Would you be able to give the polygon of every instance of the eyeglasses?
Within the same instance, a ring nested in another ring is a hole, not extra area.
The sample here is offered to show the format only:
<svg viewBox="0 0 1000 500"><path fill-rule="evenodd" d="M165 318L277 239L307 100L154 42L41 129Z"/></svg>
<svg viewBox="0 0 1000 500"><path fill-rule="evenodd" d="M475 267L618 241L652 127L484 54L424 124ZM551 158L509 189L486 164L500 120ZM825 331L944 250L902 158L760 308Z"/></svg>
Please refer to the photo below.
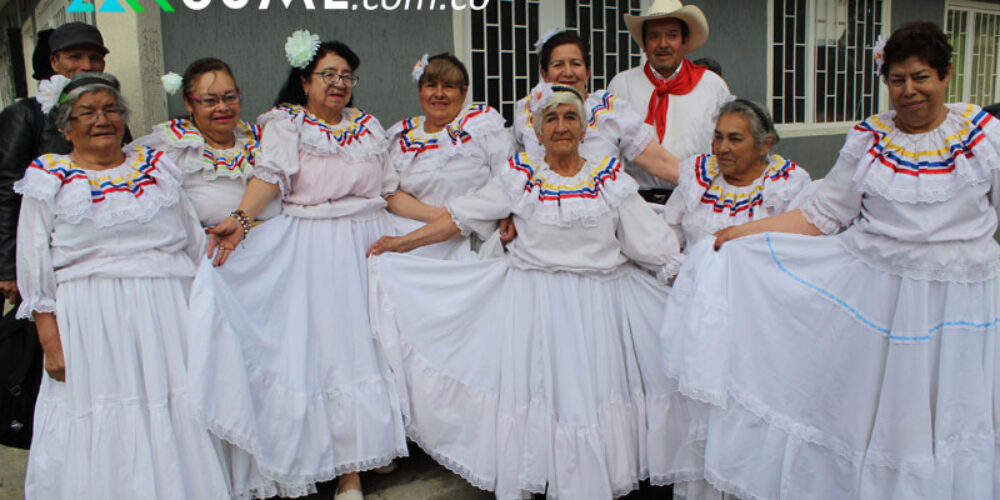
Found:
<svg viewBox="0 0 1000 500"><path fill-rule="evenodd" d="M70 116L70 120L75 120L84 125L90 125L94 123L98 120L99 115L103 115L108 121L121 121L123 118L123 113L121 109L117 107L107 108L98 110L86 111L80 113L74 116Z"/></svg>
<svg viewBox="0 0 1000 500"><path fill-rule="evenodd" d="M356 75L348 73L339 74L333 71L322 71L320 72L314 72L315 75L320 75L324 83L328 85L336 85L342 82L345 87L356 87L360 78Z"/></svg>
<svg viewBox="0 0 1000 500"><path fill-rule="evenodd" d="M215 108L220 102L224 103L228 106L233 106L242 101L242 93L238 92L224 94L221 98L216 96L209 96L198 98L190 94L187 95L188 99L196 103L205 108Z"/></svg>

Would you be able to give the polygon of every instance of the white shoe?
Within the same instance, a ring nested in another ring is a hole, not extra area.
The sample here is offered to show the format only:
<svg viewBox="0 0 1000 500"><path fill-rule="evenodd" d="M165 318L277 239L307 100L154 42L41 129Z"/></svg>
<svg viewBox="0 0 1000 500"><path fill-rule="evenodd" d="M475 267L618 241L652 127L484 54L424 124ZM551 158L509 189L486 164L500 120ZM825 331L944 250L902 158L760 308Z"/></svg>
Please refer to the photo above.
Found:
<svg viewBox="0 0 1000 500"><path fill-rule="evenodd" d="M374 474L385 475L390 474L398 469L398 467L395 461L394 461L384 466L380 467L371 470Z"/></svg>
<svg viewBox="0 0 1000 500"><path fill-rule="evenodd" d="M364 500L363 494L360 490L354 489L340 492L337 492L335 495L333 500Z"/></svg>

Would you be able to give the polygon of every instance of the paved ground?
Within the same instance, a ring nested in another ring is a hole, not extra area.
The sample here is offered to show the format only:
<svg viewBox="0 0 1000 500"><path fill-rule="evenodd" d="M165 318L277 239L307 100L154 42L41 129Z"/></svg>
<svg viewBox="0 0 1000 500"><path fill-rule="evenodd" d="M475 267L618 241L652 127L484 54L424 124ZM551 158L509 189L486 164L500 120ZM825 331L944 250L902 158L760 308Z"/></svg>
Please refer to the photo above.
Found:
<svg viewBox="0 0 1000 500"><path fill-rule="evenodd" d="M362 480L366 493L365 500L487 500L493 498L489 493L475 488L457 476L437 464L411 443L411 456L398 461L399 468L393 473L386 475L363 473ZM0 446L0 500L23 500L23 484L27 451ZM666 488L645 488L628 496L625 500L658 500L669 499L671 495ZM335 487L334 482L320 485L318 493L305 500L332 500Z"/></svg>

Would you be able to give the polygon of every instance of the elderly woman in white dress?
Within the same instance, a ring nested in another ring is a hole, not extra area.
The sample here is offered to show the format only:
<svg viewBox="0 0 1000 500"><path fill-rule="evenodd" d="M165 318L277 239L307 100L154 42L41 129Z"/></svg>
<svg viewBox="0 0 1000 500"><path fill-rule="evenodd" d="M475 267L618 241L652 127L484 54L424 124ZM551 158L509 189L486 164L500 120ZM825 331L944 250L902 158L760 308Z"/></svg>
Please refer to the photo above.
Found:
<svg viewBox="0 0 1000 500"><path fill-rule="evenodd" d="M389 129L389 158L400 179L398 192L388 199L398 235L408 233L441 214L445 205L453 199L481 188L490 178L494 170L503 168L513 151L513 141L505 126L503 117L491 107L484 105L464 105L469 84L468 72L462 62L448 53L422 58L413 69L423 114L400 121ZM471 246L474 236L456 238L417 249L414 254L433 258L464 259L476 257Z"/></svg>
<svg viewBox="0 0 1000 500"><path fill-rule="evenodd" d="M380 235L394 231L387 214L385 197L395 192L399 180L385 159L387 148L384 132L375 118L351 105L360 59L341 42L319 42L318 36L300 30L290 37L285 50L293 68L272 109L258 119L264 130L255 172L237 209L210 231L208 253L215 261L203 260L192 290L190 372L200 383L195 397L211 430L251 455L263 477L278 482L278 493L296 497L314 490L314 484L339 477L337 500L361 500L359 471L382 466L407 453L402 418L392 379L372 338L367 307L367 248ZM251 229L250 222L279 194L283 213ZM238 494L266 497L276 493L272 488L260 488Z"/></svg>
<svg viewBox="0 0 1000 500"><path fill-rule="evenodd" d="M759 104L743 99L737 99L721 106L712 142L712 153L694 156L681 162L678 185L664 207L664 217L674 230L686 252L704 238L714 238L714 233L724 228L783 213L791 206L796 198L810 183L810 175L794 162L770 151L780 140L769 115Z"/></svg>
<svg viewBox="0 0 1000 500"><path fill-rule="evenodd" d="M588 94L587 89L590 77L590 56L587 42L571 31L562 31L535 43L540 46L539 52L540 72L543 81L536 87L556 84L569 86L586 96L585 103L586 114L583 118L587 127L579 149L581 156L596 162L606 156L613 156L633 163L655 176L672 183L677 183L679 159L664 149L657 140L655 131L627 102L602 89ZM543 148L533 129L532 110L535 106L531 97L538 93L533 88L532 93L516 102L512 129L518 149L537 155L543 154Z"/></svg>
<svg viewBox="0 0 1000 500"><path fill-rule="evenodd" d="M945 104L952 49L938 25L914 22L897 30L878 53L893 109L867 118L850 130L840 156L818 190L797 210L720 231L715 242L707 241L693 249L671 292L662 337L667 372L677 385L674 409L693 418L666 420L672 427L665 440L649 445L675 450L665 461L650 464L654 481L695 481L744 498L880 499L893 498L984 499L997 497L997 447L1000 416L1000 247L994 239L1000 215L1000 129L994 117L972 104Z"/></svg>
<svg viewBox="0 0 1000 500"><path fill-rule="evenodd" d="M183 189L195 206L203 226L210 227L218 224L226 218L242 197L247 183L252 176L260 147L260 126L242 119L241 110L242 95L229 64L215 58L202 58L191 63L186 69L183 76L172 74L165 75L164 80L168 93L181 92L188 116L176 118L153 126L151 133L136 140L134 143L163 151L185 172ZM280 201L276 197L255 219L266 220L280 212Z"/></svg>
<svg viewBox="0 0 1000 500"><path fill-rule="evenodd" d="M577 148L587 126L582 96L572 88L559 86L537 97L533 128L546 149L542 156L524 152L511 158L506 168L477 192L449 202L446 213L408 236L379 238L370 253L401 252L474 231L490 230L494 220L512 215L519 230L506 258L454 263L386 253L372 261L372 311L376 337L386 349L404 399L409 436L434 458L480 488L494 491L499 499L520 499L535 493L574 499L606 499L627 493L646 477L646 400L667 395L666 380L659 366L657 333L668 289L640 267L668 275L674 270L665 267L680 250L672 231L638 195L636 184L613 156L594 161L580 156Z"/></svg>
<svg viewBox="0 0 1000 500"><path fill-rule="evenodd" d="M113 498L122 499L231 498L212 436L196 419L185 396L191 387L186 370L186 329L188 288L201 250L202 230L180 188L182 173L164 153L144 147L120 147L128 111L114 78L104 73L79 73L70 81L56 76L43 103L46 108L59 101L54 120L74 147L69 155L45 155L33 161L15 188L23 197L18 228L17 281L25 298L17 315L34 319L45 354L46 372L37 404L25 489L27 499Z"/></svg>

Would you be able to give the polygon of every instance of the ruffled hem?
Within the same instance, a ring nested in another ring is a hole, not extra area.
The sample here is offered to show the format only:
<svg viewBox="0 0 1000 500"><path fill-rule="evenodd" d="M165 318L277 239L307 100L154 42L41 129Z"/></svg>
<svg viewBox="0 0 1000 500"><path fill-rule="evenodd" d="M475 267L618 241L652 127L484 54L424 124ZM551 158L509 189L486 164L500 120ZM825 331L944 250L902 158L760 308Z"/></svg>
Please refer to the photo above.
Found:
<svg viewBox="0 0 1000 500"><path fill-rule="evenodd" d="M846 149L856 150L862 158L853 180L862 192L903 203L917 203L940 202L953 198L967 186L990 182L995 171L1000 170L1000 130L997 119L975 104L948 104L948 116L938 128L929 132L912 135L901 132L893 123L895 112L891 110L871 117L855 126L849 133Z"/></svg>
<svg viewBox="0 0 1000 500"><path fill-rule="evenodd" d="M620 151L622 155L627 161L632 161L644 151L649 145L655 141L656 137L656 133L652 126L644 124L638 127L636 136L630 138L630 144Z"/></svg>
<svg viewBox="0 0 1000 500"><path fill-rule="evenodd" d="M56 310L56 304L54 299L45 297L25 297L20 305L16 314L17 319L34 320L32 312L45 313L54 313Z"/></svg>
<svg viewBox="0 0 1000 500"><path fill-rule="evenodd" d="M814 203L810 200L803 205L800 210L807 222L815 226L824 234L829 235L839 232L841 230L841 226L838 220L824 214L816 208Z"/></svg>
<svg viewBox="0 0 1000 500"><path fill-rule="evenodd" d="M616 157L606 157L599 163L586 162L578 174L570 178L563 177L551 171L543 159L520 153L509 160L507 169L498 175L508 197L512 201L511 211L525 218L529 217L544 224L568 228L578 221L587 226L600 217L614 210L624 201L637 193L638 185L624 170Z"/></svg>
<svg viewBox="0 0 1000 500"><path fill-rule="evenodd" d="M82 170L67 156L46 155L33 161L22 179L15 183L14 188L18 193L38 199L49 205L54 215L61 217L70 224L75 224L86 218L92 219L98 227L109 227L120 223L133 221L144 223L155 217L160 208L174 205L180 199L180 171L163 152L140 146L126 148L126 160L121 166L101 171Z"/></svg>
<svg viewBox="0 0 1000 500"><path fill-rule="evenodd" d="M298 147L300 152L306 152L319 156L327 156L338 153L343 153L349 158L359 158L382 154L388 150L384 130L375 117L356 108L344 108L340 124L332 125L320 119L301 106L282 104L260 115L257 121L263 128L272 122L285 122L299 135Z"/></svg>
<svg viewBox="0 0 1000 500"><path fill-rule="evenodd" d="M679 253L671 256L666 263L656 274L656 278L658 282L666 284L676 277L684 262L686 257L683 253Z"/></svg>

